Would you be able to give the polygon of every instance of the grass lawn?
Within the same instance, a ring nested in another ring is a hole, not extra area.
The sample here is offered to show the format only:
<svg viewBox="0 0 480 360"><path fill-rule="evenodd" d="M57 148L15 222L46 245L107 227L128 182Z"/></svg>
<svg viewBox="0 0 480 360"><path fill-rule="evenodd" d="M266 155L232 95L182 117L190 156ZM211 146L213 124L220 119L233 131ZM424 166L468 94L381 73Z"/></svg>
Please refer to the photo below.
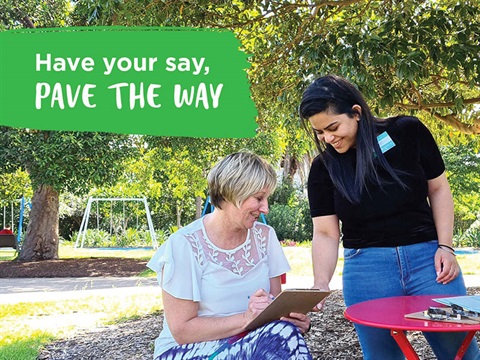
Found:
<svg viewBox="0 0 480 360"><path fill-rule="evenodd" d="M298 276L312 276L312 270L311 251L309 246L297 246L295 247L284 247L284 251L292 269L289 273L290 274ZM480 275L480 252L469 254L461 254L457 255L457 260L461 268L464 275ZM343 254L342 249L340 249L339 256L335 273L337 275L341 275L343 270Z"/></svg>
<svg viewBox="0 0 480 360"><path fill-rule="evenodd" d="M144 316L161 310L161 296L159 291L157 295L150 292L144 294L140 293L117 295L99 295L59 301L42 301L30 303L8 304L0 304L0 360L35 360L41 346L55 339L67 337L82 329L90 329L107 324L118 322L127 319Z"/></svg>

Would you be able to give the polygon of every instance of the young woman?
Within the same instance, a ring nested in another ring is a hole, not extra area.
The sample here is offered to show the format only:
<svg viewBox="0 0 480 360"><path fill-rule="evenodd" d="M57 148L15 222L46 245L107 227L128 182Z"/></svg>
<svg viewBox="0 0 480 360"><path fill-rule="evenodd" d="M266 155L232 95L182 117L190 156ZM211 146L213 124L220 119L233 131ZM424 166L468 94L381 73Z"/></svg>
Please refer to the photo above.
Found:
<svg viewBox="0 0 480 360"><path fill-rule="evenodd" d="M305 314L292 313L287 317L260 327L248 333L244 332L246 325L268 305L272 298L281 292L281 275L290 269L287 261L273 228L257 221L261 214L268 214L268 198L276 186L276 175L272 167L256 155L246 152L240 152L226 157L213 168L208 177L208 187L214 211L177 231L160 248L148 264L157 274L162 290L165 317L163 330L155 343L154 359L216 359L276 359L307 360L312 358L301 335L309 329L310 319Z"/></svg>
<svg viewBox="0 0 480 360"><path fill-rule="evenodd" d="M437 294L466 295L466 288L452 247L453 225L453 202L442 158L431 133L416 117L400 116L384 119L373 116L361 93L353 84L338 76L325 76L314 81L304 93L299 109L303 127L313 134L320 154L313 160L308 181L308 194L314 229L312 248L315 287L327 290L336 265L340 238L343 242L344 251L343 290L346 306L376 298L406 295ZM359 325L355 325L365 359L405 359L389 331ZM452 360L466 333L424 333L438 359ZM478 345L474 340L463 359L480 359Z"/></svg>

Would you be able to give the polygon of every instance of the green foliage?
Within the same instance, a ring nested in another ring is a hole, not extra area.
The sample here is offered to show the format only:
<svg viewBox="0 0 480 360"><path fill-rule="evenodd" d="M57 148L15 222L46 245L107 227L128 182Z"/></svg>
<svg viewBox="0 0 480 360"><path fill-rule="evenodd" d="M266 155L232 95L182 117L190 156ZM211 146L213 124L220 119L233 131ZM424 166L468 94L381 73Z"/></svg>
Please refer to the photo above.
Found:
<svg viewBox="0 0 480 360"><path fill-rule="evenodd" d="M114 182L122 170L122 160L134 155L132 138L126 135L116 135L103 133L38 131L27 129L18 129L2 126L0 134L0 143L4 144L0 150L0 169L7 171L22 168L28 171L34 189L41 184L51 186L59 192L68 191L75 193L84 193L94 185L102 185Z"/></svg>
<svg viewBox="0 0 480 360"><path fill-rule="evenodd" d="M274 228L280 240L290 240L298 243L306 241L311 241L313 233L313 224L310 215L308 202L303 193L301 187L297 186L288 178L279 184L269 199L270 204L270 212L266 217L267 223Z"/></svg>
<svg viewBox="0 0 480 360"><path fill-rule="evenodd" d="M123 233L111 234L108 232L101 229L87 229L84 240L83 247L88 248L130 248L151 247L152 244L150 232L146 230L139 230L131 228L127 228ZM157 244L160 245L167 239L169 233L163 230L154 231L155 233ZM78 232L73 232L72 239L77 240L78 236ZM78 243L78 246L81 246L81 238Z"/></svg>
<svg viewBox="0 0 480 360"><path fill-rule="evenodd" d="M167 229L173 225L179 226L190 222L194 219L196 210L195 201L196 197L206 198L206 177L211 168L222 158L230 153L246 149L254 152L262 156L268 161L275 163L280 156L279 148L276 143L276 137L272 134L264 133L252 139L225 139L199 138L145 137L146 147L151 155L150 160L154 169L152 180L161 185L162 191L161 197L151 199L154 222L162 228Z"/></svg>
<svg viewBox="0 0 480 360"><path fill-rule="evenodd" d="M236 33L246 53L252 54L248 75L252 88L252 96L258 108L258 135L253 139L235 139L145 138L146 150L154 150L144 162L124 162L131 147L124 138L100 134L83 137L79 134L21 130L2 128L0 134L0 170L11 172L21 168L30 173L32 185L47 184L60 191L85 192L95 185L101 187L100 192L145 195L149 200L156 226L163 228L192 221L195 214L195 196L205 197L205 176L213 164L228 153L246 148L263 155L274 165L285 154L290 159L289 164L298 164L305 154L309 154L313 144L299 127L296 111L301 94L315 76L336 72L356 82L376 113L381 116L399 113L412 113L421 117L427 124L440 144L464 144L471 139L464 134L480 134L480 78L479 61L480 5L478 1L384 1L314 2L303 0L288 3L282 0L266 1L158 1L80 0L70 3L62 0L34 1L0 0L1 30L29 26L25 23L30 19L38 28L71 25L180 26L227 28ZM458 223L456 228L466 228L479 210L478 196L469 190L459 189L453 175L462 173L450 169L449 177L454 193ZM123 163L129 169L120 182L109 188L104 185L114 183ZM298 169L294 166L285 172L291 175ZM472 186L478 183L467 177ZM69 3L75 6L72 14ZM135 150L143 148L136 143Z"/></svg>
<svg viewBox="0 0 480 360"><path fill-rule="evenodd" d="M32 197L32 193L33 194L28 173L17 168L14 172L8 173L0 173L0 206L11 201L20 199L23 196L28 199Z"/></svg>
<svg viewBox="0 0 480 360"><path fill-rule="evenodd" d="M441 151L445 162L447 175L453 195L455 206L455 226L456 232L464 232L480 214L480 195L478 189L480 189L480 179L479 175L480 163L480 139L476 138L464 144L459 144L455 146L442 147Z"/></svg>
<svg viewBox="0 0 480 360"><path fill-rule="evenodd" d="M77 196L68 192L60 194L59 203L59 233L60 237L66 240L70 240L74 231L78 231L80 227L84 212L87 201L87 198L84 196Z"/></svg>
<svg viewBox="0 0 480 360"><path fill-rule="evenodd" d="M480 134L480 85L479 59L480 45L478 41L480 8L479 1L430 0L422 2L408 0L399 2L385 1L314 2L303 0L288 2L279 0L269 1L175 1L171 0L150 2L147 7L142 0L119 2L111 0L78 0L75 12L84 22L79 24L104 24L134 26L186 26L230 29L237 34L246 53L252 54L248 75L251 83L252 95L258 110L259 138L265 135L271 142L262 139L260 148L255 148L256 152L276 151L298 162L311 151L313 144L299 127L296 111L302 92L315 76L334 73L348 77L357 84L376 113L381 116L403 113L411 113L419 116L429 127L440 144L462 143L468 140L464 134ZM219 156L216 146L207 140L204 146ZM190 156L197 157L199 147L192 143ZM293 168L286 171L289 175L297 169ZM191 204L183 204L184 208L191 208Z"/></svg>
<svg viewBox="0 0 480 360"><path fill-rule="evenodd" d="M309 225L312 223L309 214L308 204L306 200L302 200L296 205L291 206L277 203L270 206L270 212L266 217L267 223L275 229L279 240L292 240L296 242L302 242L307 240L311 240L313 232L313 226Z"/></svg>
<svg viewBox="0 0 480 360"><path fill-rule="evenodd" d="M269 199L271 205L277 204L292 205L297 199L297 190L293 184L293 182L287 179L278 184L274 192Z"/></svg>
<svg viewBox="0 0 480 360"><path fill-rule="evenodd" d="M65 26L68 20L68 16L70 9L70 2L63 0L48 0L40 2L36 0L24 0L20 1L14 0L0 0L0 31L11 29L35 27L58 27Z"/></svg>
<svg viewBox="0 0 480 360"><path fill-rule="evenodd" d="M455 246L460 247L470 247L480 249L480 220L478 220L470 226L467 230L462 233L458 233L454 238L454 242Z"/></svg>

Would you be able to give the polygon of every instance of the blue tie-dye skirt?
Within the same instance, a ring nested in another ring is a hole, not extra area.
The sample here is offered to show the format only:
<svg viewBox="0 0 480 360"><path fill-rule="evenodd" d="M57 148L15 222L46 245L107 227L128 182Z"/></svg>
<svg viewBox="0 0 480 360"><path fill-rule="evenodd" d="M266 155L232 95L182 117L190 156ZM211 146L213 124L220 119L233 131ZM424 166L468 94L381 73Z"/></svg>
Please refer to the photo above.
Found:
<svg viewBox="0 0 480 360"><path fill-rule="evenodd" d="M249 332L229 338L212 341L188 344L173 347L155 359L158 360L248 360L268 360L272 359L285 360L308 360L312 359L303 337L299 330L294 324L284 321L275 321Z"/></svg>

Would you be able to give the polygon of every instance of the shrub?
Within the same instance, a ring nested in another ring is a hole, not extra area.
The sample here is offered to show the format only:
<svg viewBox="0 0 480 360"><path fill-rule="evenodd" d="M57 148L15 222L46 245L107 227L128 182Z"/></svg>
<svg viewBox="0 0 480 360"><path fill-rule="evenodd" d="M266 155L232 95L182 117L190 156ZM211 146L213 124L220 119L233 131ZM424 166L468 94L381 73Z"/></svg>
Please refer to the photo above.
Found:
<svg viewBox="0 0 480 360"><path fill-rule="evenodd" d="M467 247L480 248L480 228L475 227L471 227L462 234L460 235L456 235L454 238L454 242L455 246L460 247Z"/></svg>
<svg viewBox="0 0 480 360"><path fill-rule="evenodd" d="M274 228L278 236L279 240L292 240L296 242L302 242L306 240L311 240L313 231L312 221L311 221L308 210L308 203L303 199L297 206L292 206L280 204L274 204L270 207L270 211L266 218L268 224Z"/></svg>
<svg viewBox="0 0 480 360"><path fill-rule="evenodd" d="M83 247L100 248L111 248L118 247L122 248L135 247L149 247L152 245L150 232L146 230L137 230L129 227L123 234L115 234L111 235L106 231L99 229L87 229L84 242ZM160 245L165 241L168 236L167 232L161 230L156 232L157 244ZM76 240L79 233L75 233L72 238ZM81 247L81 238L78 244Z"/></svg>

